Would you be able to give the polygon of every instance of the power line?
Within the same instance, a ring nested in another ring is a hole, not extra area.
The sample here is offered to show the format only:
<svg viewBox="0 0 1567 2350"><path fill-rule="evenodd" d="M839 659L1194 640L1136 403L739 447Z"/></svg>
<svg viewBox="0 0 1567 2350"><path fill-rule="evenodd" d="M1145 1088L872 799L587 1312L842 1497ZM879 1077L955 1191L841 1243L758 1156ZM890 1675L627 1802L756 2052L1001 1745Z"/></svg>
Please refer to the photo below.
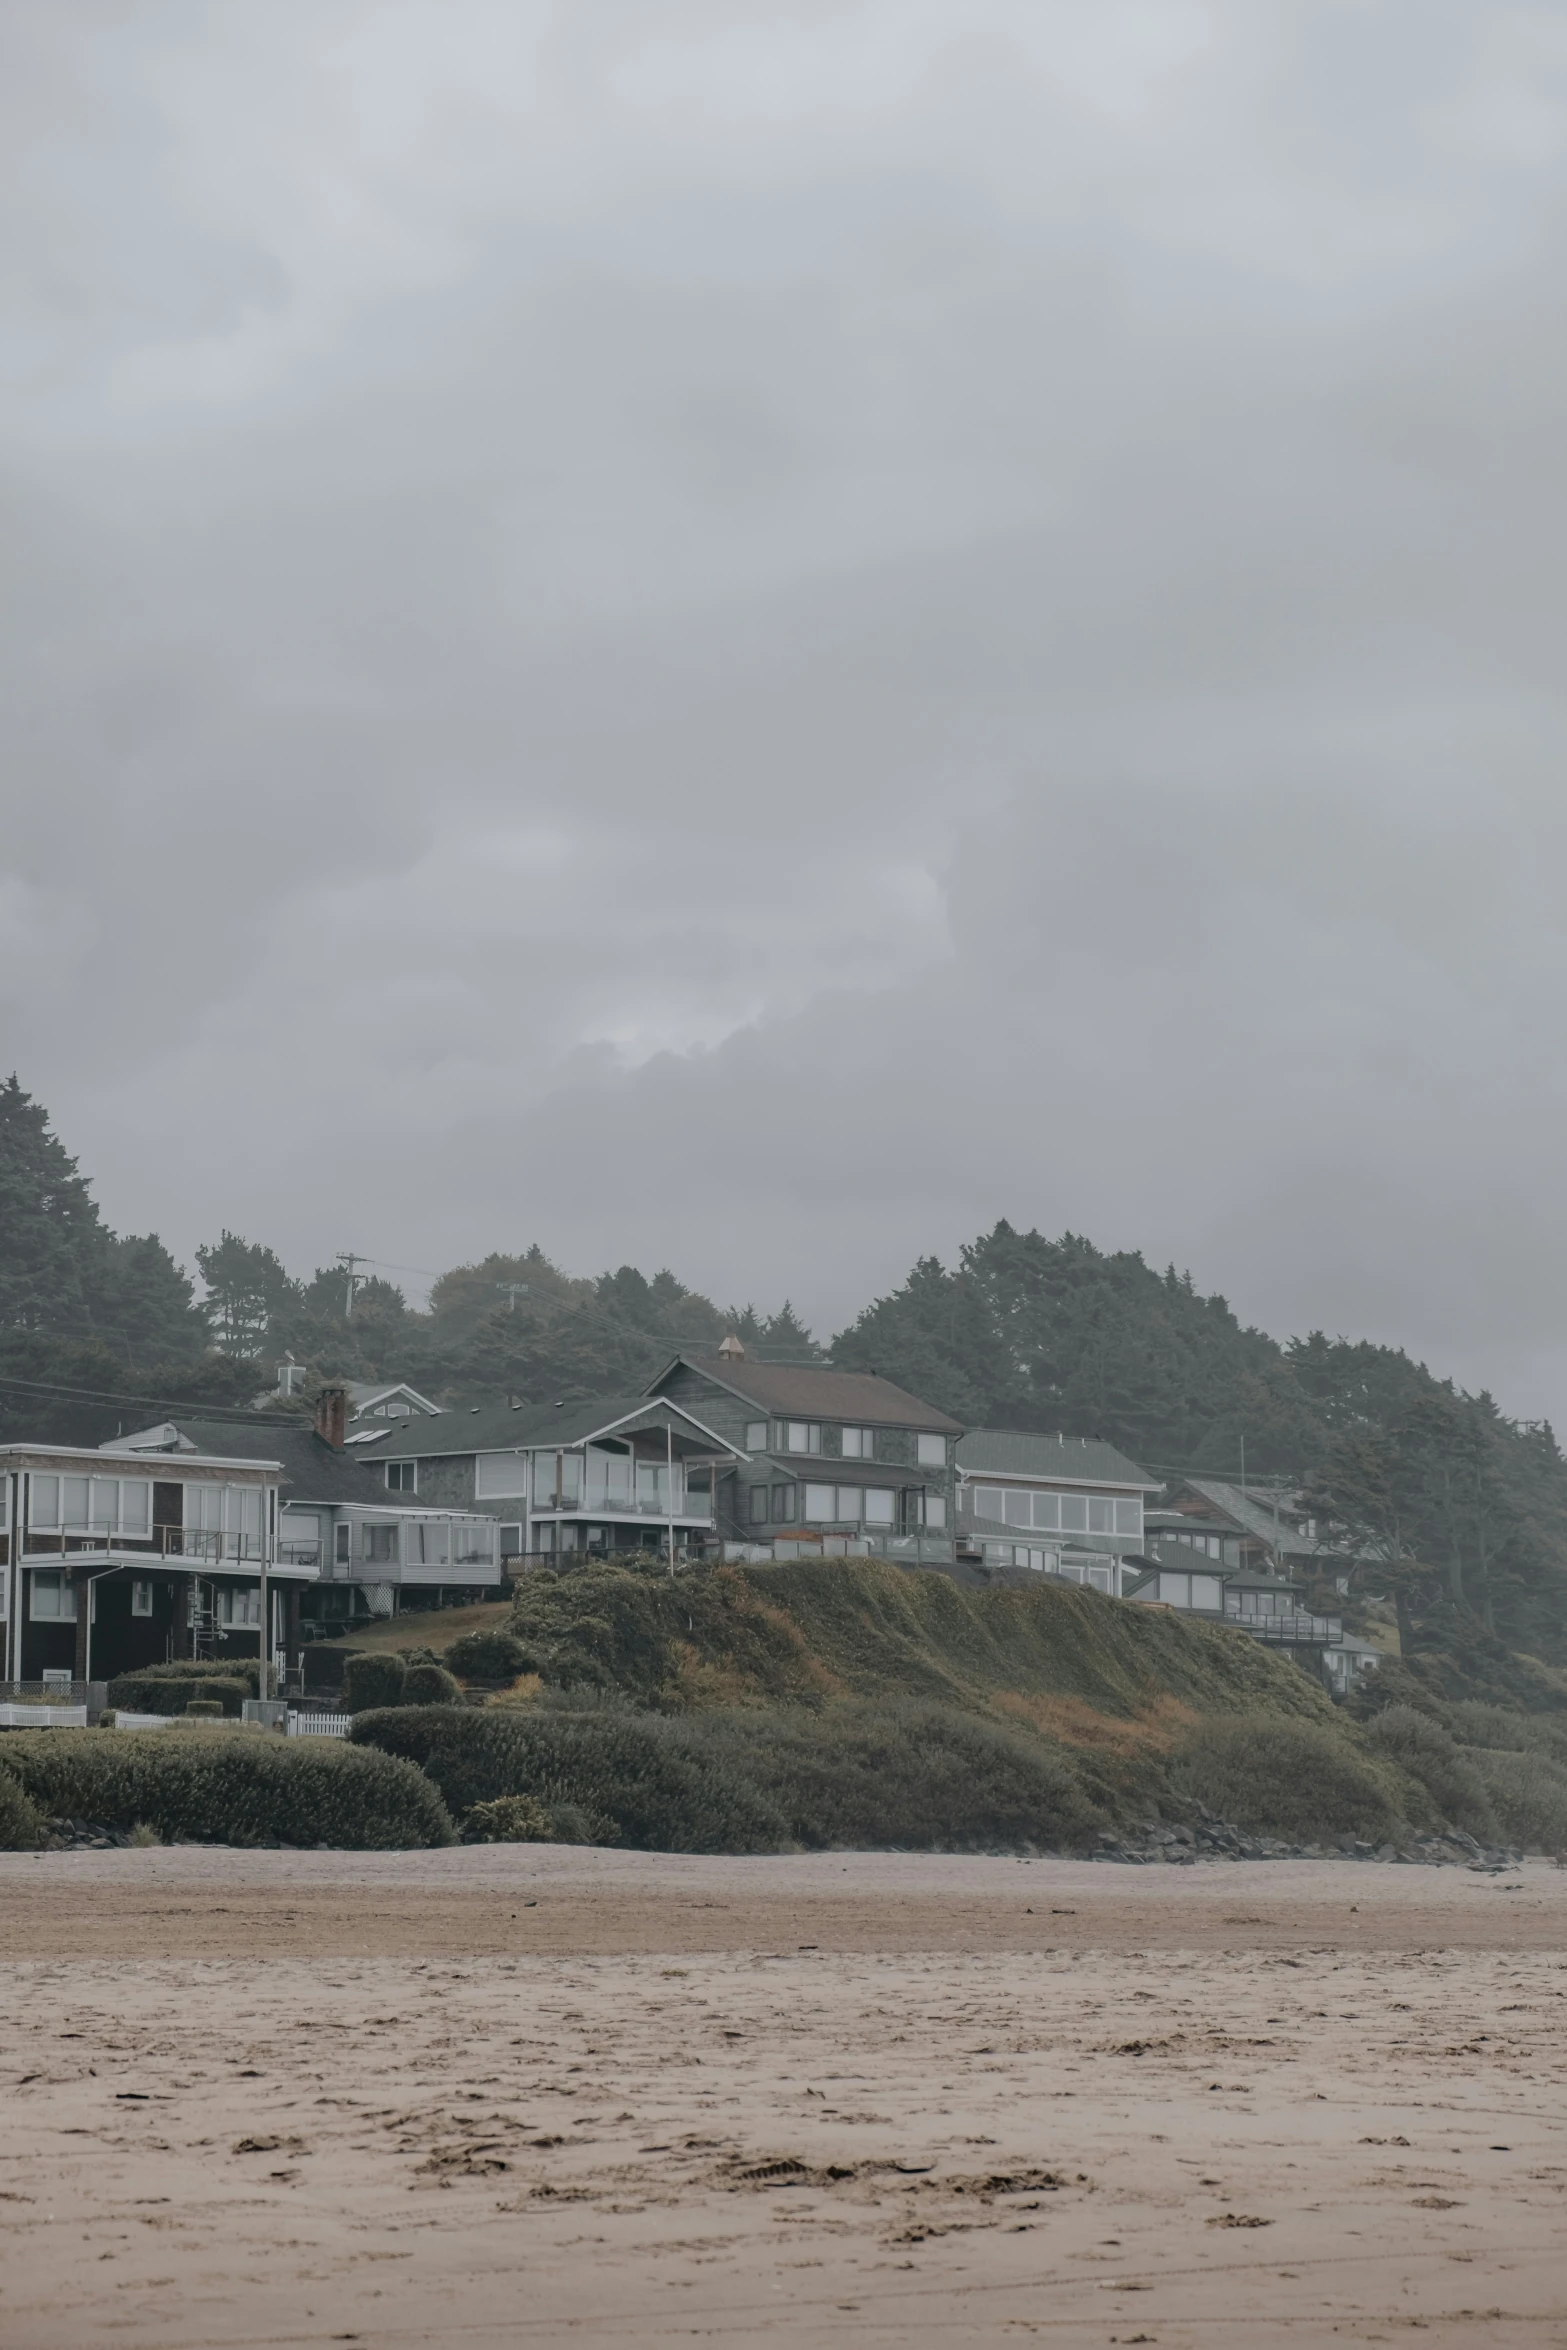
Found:
<svg viewBox="0 0 1567 2350"><path fill-rule="evenodd" d="M265 1423L264 1416L245 1406L228 1405L189 1398L176 1399L80 1389L0 1375L0 1389L78 1402L109 1406L134 1406L151 1410L173 1411L231 1422L237 1425Z"/></svg>

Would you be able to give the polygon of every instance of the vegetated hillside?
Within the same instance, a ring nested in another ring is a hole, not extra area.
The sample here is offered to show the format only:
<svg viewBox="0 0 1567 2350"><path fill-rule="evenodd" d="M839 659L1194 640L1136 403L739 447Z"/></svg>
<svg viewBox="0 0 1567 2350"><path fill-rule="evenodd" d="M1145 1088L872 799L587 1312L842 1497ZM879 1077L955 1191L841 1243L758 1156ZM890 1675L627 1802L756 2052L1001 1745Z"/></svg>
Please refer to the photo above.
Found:
<svg viewBox="0 0 1567 2350"><path fill-rule="evenodd" d="M605 1564L529 1574L519 1592L512 1627L550 1684L619 1692L640 1706L673 1711L778 1703L821 1707L840 1700L925 1701L1030 1720L1072 1742L1130 1746L1146 1731L1202 1715L1270 1710L1311 1719L1331 1715L1330 1700L1308 1677L1243 1634L1062 1584L972 1590L939 1572L910 1572L882 1560L853 1558L686 1570L678 1576Z"/></svg>
<svg viewBox="0 0 1567 2350"><path fill-rule="evenodd" d="M1397 1598L1406 1653L1432 1653L1452 1683L1486 1650L1485 1695L1507 1695L1509 1652L1567 1664L1567 1464L1547 1423L1509 1421L1488 1395L1470 1396L1397 1349L1313 1335L1284 1344L1241 1324L1222 1295L1202 1295L1172 1267L1159 1274L1133 1251L1106 1255L1081 1236L1020 1233L1004 1222L963 1250L954 1268L922 1259L901 1288L871 1305L833 1343L834 1362L877 1370L973 1424L1105 1437L1157 1474L1208 1469L1234 1477L1242 1455L1251 1474L1276 1473L1305 1485L1378 1565L1374 1579Z"/></svg>

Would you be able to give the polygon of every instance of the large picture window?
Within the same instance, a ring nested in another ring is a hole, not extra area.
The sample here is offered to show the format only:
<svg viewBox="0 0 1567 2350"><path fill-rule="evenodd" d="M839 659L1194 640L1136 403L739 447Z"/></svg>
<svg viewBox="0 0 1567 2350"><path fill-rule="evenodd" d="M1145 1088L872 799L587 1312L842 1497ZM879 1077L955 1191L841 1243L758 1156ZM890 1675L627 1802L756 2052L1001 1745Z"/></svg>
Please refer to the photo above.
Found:
<svg viewBox="0 0 1567 2350"><path fill-rule="evenodd" d="M825 1484L807 1483L804 1488L804 1518L808 1524L831 1524L836 1520L837 1487Z"/></svg>
<svg viewBox="0 0 1567 2350"><path fill-rule="evenodd" d="M475 1465L475 1496L480 1499L523 1498L527 1490L527 1456L519 1451L478 1453ZM553 1483L553 1456L540 1456L549 1460L551 1487Z"/></svg>
<svg viewBox="0 0 1567 2350"><path fill-rule="evenodd" d="M865 1524L869 1527L892 1527L896 1521L896 1494L892 1489L866 1488L865 1493Z"/></svg>
<svg viewBox="0 0 1567 2350"><path fill-rule="evenodd" d="M944 1468L946 1464L946 1439L939 1434L921 1433L917 1439L917 1455L918 1465L925 1468Z"/></svg>

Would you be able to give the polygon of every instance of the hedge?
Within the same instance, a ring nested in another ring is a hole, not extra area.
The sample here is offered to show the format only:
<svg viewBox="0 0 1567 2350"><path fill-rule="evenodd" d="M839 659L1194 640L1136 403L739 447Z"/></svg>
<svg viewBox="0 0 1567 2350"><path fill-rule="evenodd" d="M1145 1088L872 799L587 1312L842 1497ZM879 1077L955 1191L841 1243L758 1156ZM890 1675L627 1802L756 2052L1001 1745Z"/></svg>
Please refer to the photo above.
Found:
<svg viewBox="0 0 1567 2350"><path fill-rule="evenodd" d="M410 1764L342 1742L312 1739L284 1740L268 1732L194 1726L158 1732L61 1729L7 1733L0 1737L0 1777L10 1773L40 1814L92 1819L117 1828L145 1822L165 1840L391 1850L452 1843L452 1825L434 1785Z"/></svg>
<svg viewBox="0 0 1567 2350"><path fill-rule="evenodd" d="M216 1672L211 1665L178 1675L157 1668L117 1675L108 1685L107 1698L111 1708L154 1714L182 1715L193 1700L216 1701L222 1713L238 1719L245 1700L254 1694L255 1677Z"/></svg>
<svg viewBox="0 0 1567 2350"><path fill-rule="evenodd" d="M343 1682L345 1701L350 1711L354 1713L376 1707L396 1706L401 1703L407 1667L404 1657L396 1652L364 1651L349 1656L344 1669Z"/></svg>
<svg viewBox="0 0 1567 2350"><path fill-rule="evenodd" d="M420 1765L439 1788L454 1818L506 1795L535 1795L543 1803L571 1805L590 1817L595 1840L620 1842L641 1849L713 1853L767 1852L786 1848L791 1840L786 1820L763 1793L716 1758L688 1750L678 1725L659 1717L602 1711L588 1714L460 1708L435 1705L356 1714L351 1739Z"/></svg>
<svg viewBox="0 0 1567 2350"><path fill-rule="evenodd" d="M422 1706L460 1704L463 1700L463 1691L457 1679L436 1661L413 1663L406 1672L401 1700L407 1706Z"/></svg>
<svg viewBox="0 0 1567 2350"><path fill-rule="evenodd" d="M509 1632L480 1630L460 1636L446 1651L444 1661L448 1669L461 1680L509 1684L525 1673L535 1669L535 1660L530 1650Z"/></svg>

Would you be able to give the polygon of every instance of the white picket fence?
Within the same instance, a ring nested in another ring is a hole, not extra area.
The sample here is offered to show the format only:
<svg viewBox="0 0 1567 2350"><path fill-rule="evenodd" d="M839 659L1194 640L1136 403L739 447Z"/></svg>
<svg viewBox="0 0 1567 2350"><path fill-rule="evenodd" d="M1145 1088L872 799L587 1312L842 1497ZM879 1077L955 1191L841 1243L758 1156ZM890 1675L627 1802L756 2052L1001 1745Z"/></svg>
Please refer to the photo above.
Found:
<svg viewBox="0 0 1567 2350"><path fill-rule="evenodd" d="M297 1711L291 1709L288 1718L288 1733L289 1737L306 1736L321 1736L347 1739L351 1729L351 1717L345 1714Z"/></svg>
<svg viewBox="0 0 1567 2350"><path fill-rule="evenodd" d="M83 1706L54 1706L38 1704L0 1704L0 1728L83 1727L87 1726L87 1708Z"/></svg>
<svg viewBox="0 0 1567 2350"><path fill-rule="evenodd" d="M163 1728L177 1723L182 1717L132 1712L116 1708L114 1727L128 1730L145 1730Z"/></svg>

